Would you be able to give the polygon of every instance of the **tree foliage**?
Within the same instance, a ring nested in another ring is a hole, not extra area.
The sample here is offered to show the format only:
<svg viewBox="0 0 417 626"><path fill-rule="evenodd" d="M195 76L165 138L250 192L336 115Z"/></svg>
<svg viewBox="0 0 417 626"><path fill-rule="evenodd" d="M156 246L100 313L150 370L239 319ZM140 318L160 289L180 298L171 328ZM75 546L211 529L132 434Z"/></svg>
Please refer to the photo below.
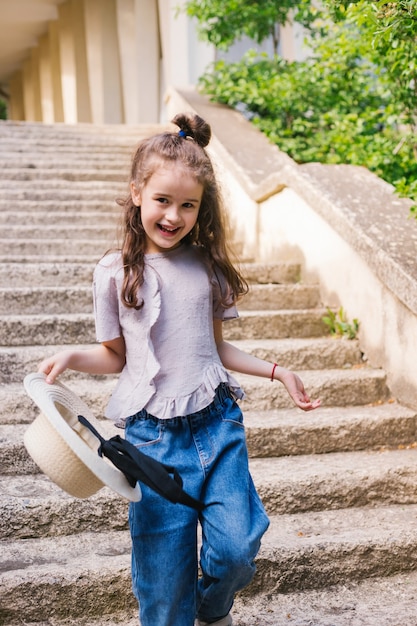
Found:
<svg viewBox="0 0 417 626"><path fill-rule="evenodd" d="M305 28L309 29L319 13L309 0L260 0L189 0L186 4L186 11L189 16L197 18L201 37L221 49L227 50L235 41L245 35L257 42L261 43L268 38L272 38L275 52L277 52L279 40L279 25L285 25L291 19L302 24Z"/></svg>
<svg viewBox="0 0 417 626"><path fill-rule="evenodd" d="M323 0L322 5L327 14L309 13L308 27L315 36L309 38L311 56L303 62L288 62L276 55L272 58L251 51L238 63L217 62L200 80L202 89L214 99L240 109L274 142L298 162L317 161L328 163L348 163L365 166L396 186L398 193L417 200L417 60L416 56L417 32L417 0L400 0L396 2L331 0ZM252 5L253 34L258 31L257 42L266 30L255 30L257 7L260 23L264 24L264 8L277 2L251 2L247 0L205 0L205 2L187 3L212 8L216 2L223 7L221 16L239 5L243 22L243 5ZM217 38L230 46L232 31L224 40L221 28L215 33L219 21L210 23L212 42ZM301 3L286 2L287 12L280 15L279 19L289 20L290 4L301 7ZM233 25L237 38L243 31L243 26ZM303 11L308 12L308 2L304 1ZM199 19L206 19L208 14L202 12Z"/></svg>
<svg viewBox="0 0 417 626"><path fill-rule="evenodd" d="M335 3L327 0L328 5L333 7L333 15L339 19L357 26L362 44L362 55L367 56L372 59L376 72L387 74L395 100L401 102L410 124L415 125L417 121L417 58L416 54L417 38L417 0L401 0L394 2L370 2L358 1L353 3L340 0Z"/></svg>

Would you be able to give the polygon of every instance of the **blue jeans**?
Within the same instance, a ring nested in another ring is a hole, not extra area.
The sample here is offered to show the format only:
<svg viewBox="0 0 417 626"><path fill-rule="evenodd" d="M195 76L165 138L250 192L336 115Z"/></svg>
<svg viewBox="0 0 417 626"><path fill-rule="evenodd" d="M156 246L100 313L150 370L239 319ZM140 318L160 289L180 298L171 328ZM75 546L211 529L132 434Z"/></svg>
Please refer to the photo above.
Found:
<svg viewBox="0 0 417 626"><path fill-rule="evenodd" d="M143 484L141 502L130 503L129 518L132 540L132 576L133 590L138 601L142 626L193 626L196 615L201 621L214 622L228 614L232 606L235 593L250 582L255 572L254 560L259 550L261 538L268 527L269 521L249 473L247 451L242 413L225 385L221 385L217 390L214 401L206 408L189 416L163 420L151 416L144 410L128 419L126 426L126 438L147 454L177 469L184 481L184 490L207 505L202 514L184 505L170 503ZM200 564L202 575L198 580L197 528L199 520L201 524L202 546L200 552Z"/></svg>

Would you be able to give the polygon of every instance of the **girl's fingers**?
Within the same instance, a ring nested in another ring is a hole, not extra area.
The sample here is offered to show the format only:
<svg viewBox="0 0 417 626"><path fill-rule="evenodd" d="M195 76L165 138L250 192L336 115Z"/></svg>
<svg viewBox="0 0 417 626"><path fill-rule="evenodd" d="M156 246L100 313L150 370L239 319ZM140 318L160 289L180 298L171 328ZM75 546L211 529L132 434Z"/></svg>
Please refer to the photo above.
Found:
<svg viewBox="0 0 417 626"><path fill-rule="evenodd" d="M319 399L312 401L309 399L299 399L293 398L297 406L303 410L308 411L318 408L321 404L321 400Z"/></svg>

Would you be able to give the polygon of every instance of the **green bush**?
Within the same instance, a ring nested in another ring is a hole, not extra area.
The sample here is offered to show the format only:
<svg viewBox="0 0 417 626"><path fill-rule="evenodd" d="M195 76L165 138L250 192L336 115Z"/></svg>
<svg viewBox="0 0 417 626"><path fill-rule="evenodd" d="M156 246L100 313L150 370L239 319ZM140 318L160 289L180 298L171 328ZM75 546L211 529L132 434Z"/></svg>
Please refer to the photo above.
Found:
<svg viewBox="0 0 417 626"><path fill-rule="evenodd" d="M341 307L336 311L328 307L327 308L327 315L322 318L323 322L328 326L330 334L335 337L345 338L351 340L356 339L359 329L359 321L355 318L350 322L348 321L343 307Z"/></svg>
<svg viewBox="0 0 417 626"><path fill-rule="evenodd" d="M329 22L322 31L326 35L311 39L312 56L304 62L288 62L277 56L273 58L250 51L237 63L216 62L200 79L200 88L213 99L239 109L281 149L298 162L344 163L364 166L395 186L398 193L417 201L417 141L415 131L417 115L416 91L417 79L417 58L414 53L417 36L417 4L404 1L391 3L337 2L337 22Z"/></svg>
<svg viewBox="0 0 417 626"><path fill-rule="evenodd" d="M5 101L1 99L0 100L0 119L5 120L7 119L7 105Z"/></svg>
<svg viewBox="0 0 417 626"><path fill-rule="evenodd" d="M417 165L413 151L414 146L409 137L403 135L400 113L396 109L386 85L374 78L369 80L371 69L364 64L359 67L354 60L338 60L336 55L328 65L318 64L311 60L301 63L289 63L278 57L269 59L250 52L239 63L227 64L223 61L216 63L213 71L203 76L200 81L203 91L218 101L239 109L277 145L299 163L314 161L326 163L346 163L364 166L391 183L413 179L417 178Z"/></svg>

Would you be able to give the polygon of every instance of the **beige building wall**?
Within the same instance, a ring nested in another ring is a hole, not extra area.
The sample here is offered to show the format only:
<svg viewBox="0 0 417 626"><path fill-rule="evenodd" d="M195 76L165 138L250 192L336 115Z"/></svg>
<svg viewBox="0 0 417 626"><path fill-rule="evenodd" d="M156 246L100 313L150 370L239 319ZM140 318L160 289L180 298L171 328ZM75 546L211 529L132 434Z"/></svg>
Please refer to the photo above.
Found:
<svg viewBox="0 0 417 626"><path fill-rule="evenodd" d="M17 71L14 75L9 84L10 95L9 114L10 118L16 120L21 120L25 119L24 103L23 84L23 76L22 71Z"/></svg>
<svg viewBox="0 0 417 626"><path fill-rule="evenodd" d="M38 40L21 69L10 78L8 88L10 95L9 114L11 118L32 121L76 123L91 122L96 124L115 123L137 124L165 121L164 95L171 86L182 88L195 84L209 63L215 60L215 48L199 40L195 22L177 9L186 0L65 0L56 5L56 18L45 24L45 32ZM292 45L288 34L288 47Z"/></svg>
<svg viewBox="0 0 417 626"><path fill-rule="evenodd" d="M32 50L21 71L14 73L9 82L10 101L9 114L11 119L32 121L76 123L82 122L103 123L152 123L161 121L163 114L163 96L167 85L174 81L184 86L191 83L189 57L195 58L196 43L190 35L188 20L185 16L176 19L178 0L67 0L57 6L57 19L46 24L46 31Z"/></svg>

